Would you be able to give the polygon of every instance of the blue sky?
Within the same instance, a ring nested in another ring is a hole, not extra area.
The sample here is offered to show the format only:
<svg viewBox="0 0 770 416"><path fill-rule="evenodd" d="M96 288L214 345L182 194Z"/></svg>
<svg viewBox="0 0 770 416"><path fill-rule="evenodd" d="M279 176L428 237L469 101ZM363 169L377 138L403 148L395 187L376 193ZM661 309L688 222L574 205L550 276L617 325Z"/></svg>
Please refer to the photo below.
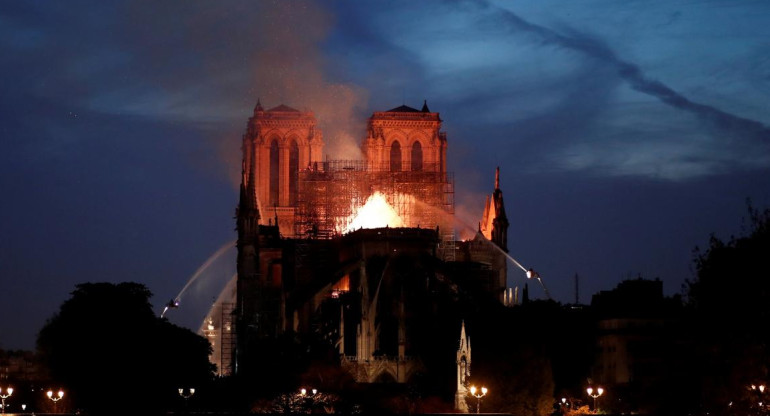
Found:
<svg viewBox="0 0 770 416"><path fill-rule="evenodd" d="M240 139L257 98L269 107L282 103L316 112L331 157L354 158L369 114L404 104L419 107L426 98L432 111L440 111L448 136L450 170L455 172L458 217L472 227L480 217L484 196L492 191L494 167L499 166L510 224L509 249L520 262L539 271L556 300L574 301L574 275L579 273L581 302L629 277L661 278L668 294L678 293L683 280L691 277L692 248L706 245L711 232L725 238L740 233L746 197L759 207L770 206L770 5L764 1L537 1L513 2L238 2L3 2L0 6L0 193L0 316L20 318L0 320L0 348L33 348L36 333L78 282L134 280L149 285L157 307L176 294L200 265L222 245L233 240ZM524 277L512 271L508 283L523 286Z"/></svg>

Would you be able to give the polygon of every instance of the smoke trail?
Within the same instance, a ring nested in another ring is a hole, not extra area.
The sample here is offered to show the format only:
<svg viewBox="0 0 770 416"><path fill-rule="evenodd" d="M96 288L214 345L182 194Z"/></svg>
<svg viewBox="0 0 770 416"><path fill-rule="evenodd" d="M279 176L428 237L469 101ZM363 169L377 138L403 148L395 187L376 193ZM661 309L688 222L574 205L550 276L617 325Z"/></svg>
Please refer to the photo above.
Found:
<svg viewBox="0 0 770 416"><path fill-rule="evenodd" d="M694 102L690 100L663 83L646 77L638 66L620 59L605 43L597 39L573 31L571 36L566 36L545 27L528 22L509 10L496 7L499 18L512 30L523 31L534 35L547 44L579 52L591 58L600 60L614 68L619 76L635 90L651 96L672 107L691 113L708 122L716 128L726 133L740 134L751 139L759 139L770 140L770 128L757 121L737 116L715 107ZM487 2L485 6L489 8L495 7Z"/></svg>

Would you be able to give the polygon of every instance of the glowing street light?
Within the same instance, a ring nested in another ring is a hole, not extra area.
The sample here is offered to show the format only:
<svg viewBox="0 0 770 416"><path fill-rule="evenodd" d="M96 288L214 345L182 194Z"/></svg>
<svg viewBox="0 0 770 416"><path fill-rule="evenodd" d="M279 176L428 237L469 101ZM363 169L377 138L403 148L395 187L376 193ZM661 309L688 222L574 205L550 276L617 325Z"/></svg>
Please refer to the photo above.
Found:
<svg viewBox="0 0 770 416"><path fill-rule="evenodd" d="M479 391L475 386L471 386L470 389L470 394L476 398L477 398L477 409L476 413L479 414L480 410L480 404L481 398L485 396L489 390L485 387L481 387Z"/></svg>
<svg viewBox="0 0 770 416"><path fill-rule="evenodd" d="M5 394L2 393L2 388L0 388L0 399L2 399L2 414L5 414L6 405L5 404L5 400L12 395L13 391L14 391L12 387L8 387Z"/></svg>
<svg viewBox="0 0 770 416"><path fill-rule="evenodd" d="M196 390L195 388L189 388L187 389L181 388L178 389L178 393L185 401L185 408L187 407L188 399L192 397L195 394Z"/></svg>
<svg viewBox="0 0 770 416"><path fill-rule="evenodd" d="M59 390L55 395L52 390L48 390L46 394L48 398L52 400L54 403L54 412L58 414L57 406L58 408L58 401L62 399L64 396L64 391L60 389Z"/></svg>
<svg viewBox="0 0 770 416"><path fill-rule="evenodd" d="M764 404L763 400L763 396L762 396L764 392L766 387L764 384L756 385L752 384L749 388L753 391L757 391L758 393L758 406L760 410L762 409Z"/></svg>
<svg viewBox="0 0 770 416"><path fill-rule="evenodd" d="M179 388L178 391L179 395L186 400L193 396L195 393L195 388L183 389L185 388Z"/></svg>
<svg viewBox="0 0 770 416"><path fill-rule="evenodd" d="M308 391L306 388L300 388L300 396L303 400L299 402L302 409L307 408L307 413L312 413L315 406L315 402L317 398L316 396L318 392L317 388L313 388Z"/></svg>
<svg viewBox="0 0 770 416"><path fill-rule="evenodd" d="M596 401L598 397L599 397L603 394L604 390L601 386L594 390L592 387L588 387L586 391L589 396L593 398L594 402L594 411L598 410L597 409Z"/></svg>
<svg viewBox="0 0 770 416"><path fill-rule="evenodd" d="M300 391L301 396L306 396L308 392L308 390L304 388L301 388ZM318 391L318 390L314 388L310 390L311 394L312 395L316 395Z"/></svg>

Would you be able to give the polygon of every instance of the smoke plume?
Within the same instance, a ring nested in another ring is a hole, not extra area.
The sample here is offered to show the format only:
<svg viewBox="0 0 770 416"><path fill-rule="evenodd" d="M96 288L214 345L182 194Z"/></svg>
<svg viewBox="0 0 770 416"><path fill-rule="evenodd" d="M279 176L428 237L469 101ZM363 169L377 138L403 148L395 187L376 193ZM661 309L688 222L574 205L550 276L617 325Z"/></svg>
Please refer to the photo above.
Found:
<svg viewBox="0 0 770 416"><path fill-rule="evenodd" d="M359 159L359 145L365 130L365 108L369 93L355 84L335 81L331 75L337 64L326 59L324 52L325 43L335 22L331 14L313 1L274 2L230 1L225 8L216 3L202 2L132 2L120 9L121 23L115 28L116 36L122 40L128 59L142 61L143 65L122 69L127 80L140 79L151 85L129 85L117 91L110 91L108 96L119 98L116 111L195 124L210 138L236 187L239 182L240 161L239 142L257 100L267 109L283 104L294 108L314 111L326 145L323 152L334 158Z"/></svg>
<svg viewBox="0 0 770 416"><path fill-rule="evenodd" d="M302 8L293 2L277 2L264 7L257 24L263 28L262 33L269 37L269 41L260 42L260 46L256 51L253 89L267 109L281 103L300 109L313 111L324 134L326 154L338 159L360 159L359 146L365 127L363 112L368 97L365 89L352 84L335 82L328 79L325 70L331 64L325 61L322 51L323 43L328 34L333 21L330 15L313 3L302 3Z"/></svg>

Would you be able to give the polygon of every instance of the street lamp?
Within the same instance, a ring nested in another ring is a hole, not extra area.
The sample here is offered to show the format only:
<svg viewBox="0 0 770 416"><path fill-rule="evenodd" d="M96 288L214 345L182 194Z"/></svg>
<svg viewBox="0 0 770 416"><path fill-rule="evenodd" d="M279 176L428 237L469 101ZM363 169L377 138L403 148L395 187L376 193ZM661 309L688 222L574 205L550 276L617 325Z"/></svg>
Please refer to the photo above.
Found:
<svg viewBox="0 0 770 416"><path fill-rule="evenodd" d="M604 390L601 386L594 390L592 387L588 387L586 391L587 391L588 395L593 398L594 404L594 411L598 410L597 409L596 403L596 399L602 395L604 391Z"/></svg>
<svg viewBox="0 0 770 416"><path fill-rule="evenodd" d="M307 413L312 413L314 408L316 404L316 396L318 392L317 388L313 388L309 391L305 388L300 388L300 395L302 399L300 405L303 410L307 407Z"/></svg>
<svg viewBox="0 0 770 416"><path fill-rule="evenodd" d="M477 398L477 409L476 413L479 414L480 410L480 404L481 398L485 396L489 390L485 387L481 387L479 391L475 386L471 386L470 389L470 394L476 398Z"/></svg>
<svg viewBox="0 0 770 416"><path fill-rule="evenodd" d="M0 388L0 397L2 400L2 414L5 414L5 408L6 408L5 404L5 400L12 395L13 391L14 391L12 387L8 387L5 394L2 393L2 388Z"/></svg>
<svg viewBox="0 0 770 416"><path fill-rule="evenodd" d="M193 396L195 393L195 388L190 388L186 390L182 388L179 388L178 391L179 395L186 400Z"/></svg>
<svg viewBox="0 0 770 416"><path fill-rule="evenodd" d="M188 401L195 393L195 388L190 388L186 389L182 388L179 388L178 391L179 395L184 399L185 407L185 412L188 412Z"/></svg>
<svg viewBox="0 0 770 416"><path fill-rule="evenodd" d="M187 409L188 405L188 400L194 395L196 391L195 388L191 388L185 389L183 388L179 388L178 391L179 395L184 399L185 405L185 409Z"/></svg>
<svg viewBox="0 0 770 416"><path fill-rule="evenodd" d="M64 394L63 390L59 389L59 390L54 396L54 392L52 390L48 390L46 394L48 398L52 400L54 403L54 413L58 413L58 401L62 399L64 395Z"/></svg>
<svg viewBox="0 0 770 416"><path fill-rule="evenodd" d="M758 391L757 395L758 397L758 407L761 412L764 404L763 399L763 394L765 390L766 386L764 384L756 385L752 384L749 388L753 391Z"/></svg>
<svg viewBox="0 0 770 416"><path fill-rule="evenodd" d="M307 389L303 388L301 388L300 391L300 395L302 396L306 396L308 392ZM314 388L312 389L311 390L311 395L313 395L317 394L318 390Z"/></svg>

